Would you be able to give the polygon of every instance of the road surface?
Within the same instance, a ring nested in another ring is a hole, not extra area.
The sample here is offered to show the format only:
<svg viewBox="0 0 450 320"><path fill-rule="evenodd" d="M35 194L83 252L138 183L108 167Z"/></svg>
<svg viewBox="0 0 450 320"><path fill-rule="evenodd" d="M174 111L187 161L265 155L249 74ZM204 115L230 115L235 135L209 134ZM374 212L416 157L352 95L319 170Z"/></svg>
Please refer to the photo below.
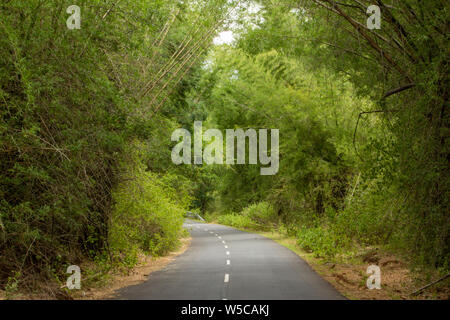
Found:
<svg viewBox="0 0 450 320"><path fill-rule="evenodd" d="M190 232L192 237L191 245L186 251L163 269L150 274L149 279L141 284L124 288L119 291L116 299L157 300L277 300L345 299L332 286L313 271L303 260L290 250L269 239L262 236L237 230L233 228L214 224L207 224L186 219L185 226Z"/></svg>

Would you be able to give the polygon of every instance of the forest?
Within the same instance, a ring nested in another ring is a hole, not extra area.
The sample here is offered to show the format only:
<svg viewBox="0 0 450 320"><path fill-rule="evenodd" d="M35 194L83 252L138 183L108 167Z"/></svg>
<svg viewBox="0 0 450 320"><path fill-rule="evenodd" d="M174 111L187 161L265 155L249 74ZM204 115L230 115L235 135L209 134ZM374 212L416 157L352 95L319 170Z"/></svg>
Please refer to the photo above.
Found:
<svg viewBox="0 0 450 320"><path fill-rule="evenodd" d="M411 268L444 275L450 271L449 157L448 64L449 5L444 0L151 0L3 0L0 5L0 289L8 295L18 291L44 291L56 298L63 297L67 266L89 263L87 280L117 268L134 268L141 253L160 257L176 249L186 232L182 227L186 211L196 212L208 221L256 231L276 230L294 238L300 248L331 261L360 253L362 248L381 248L405 258ZM194 133L194 121L202 121L203 129L217 129L225 135L227 129L279 129L279 168L274 175L260 175L262 163L226 164L177 164L172 161L173 131L182 128ZM366 9L372 4L380 8L381 25L368 29L373 14ZM234 36L231 42L217 41L230 30ZM76 12L67 9L74 4L80 8L78 26Z"/></svg>

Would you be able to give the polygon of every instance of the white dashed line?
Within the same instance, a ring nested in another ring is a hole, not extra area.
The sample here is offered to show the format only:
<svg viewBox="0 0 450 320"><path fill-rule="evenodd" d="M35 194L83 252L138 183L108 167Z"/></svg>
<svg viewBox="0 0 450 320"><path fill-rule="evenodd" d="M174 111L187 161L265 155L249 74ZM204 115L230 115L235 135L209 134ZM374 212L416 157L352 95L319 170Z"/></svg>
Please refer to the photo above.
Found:
<svg viewBox="0 0 450 320"><path fill-rule="evenodd" d="M215 236L218 236L218 234L215 234Z"/></svg>
<svg viewBox="0 0 450 320"><path fill-rule="evenodd" d="M226 251L226 255L230 255L230 252L228 251Z"/></svg>
<svg viewBox="0 0 450 320"><path fill-rule="evenodd" d="M228 259L227 258L226 265L230 265L230 260Z"/></svg>
<svg viewBox="0 0 450 320"><path fill-rule="evenodd" d="M210 231L208 232L212 234L214 232Z"/></svg>
<svg viewBox="0 0 450 320"><path fill-rule="evenodd" d="M220 239L222 239L222 237L220 236L217 237Z"/></svg>
<svg viewBox="0 0 450 320"><path fill-rule="evenodd" d="M227 242L223 241L221 242L224 244Z"/></svg>
<svg viewBox="0 0 450 320"><path fill-rule="evenodd" d="M224 283L228 283L229 281L229 274L225 274L224 281Z"/></svg>
<svg viewBox="0 0 450 320"><path fill-rule="evenodd" d="M229 247L227 245L223 246L227 249Z"/></svg>

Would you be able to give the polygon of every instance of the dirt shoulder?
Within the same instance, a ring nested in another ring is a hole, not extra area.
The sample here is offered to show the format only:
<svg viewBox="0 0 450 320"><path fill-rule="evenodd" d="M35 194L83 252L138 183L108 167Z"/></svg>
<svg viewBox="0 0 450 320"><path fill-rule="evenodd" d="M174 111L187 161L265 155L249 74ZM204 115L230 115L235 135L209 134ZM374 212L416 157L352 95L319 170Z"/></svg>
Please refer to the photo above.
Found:
<svg viewBox="0 0 450 320"><path fill-rule="evenodd" d="M113 298L118 290L124 287L138 284L146 281L151 273L160 270L173 261L178 256L185 252L189 246L191 241L190 237L180 239L181 244L178 249L162 257L152 257L147 255L141 254L137 265L131 269L114 270L107 273L102 273L90 279L90 275L80 283L82 286L80 290L62 290L57 288L56 283L40 284L40 289L35 293L15 292L12 294L7 295L5 291L0 291L0 300L8 299L13 300L86 300L100 300ZM91 263L88 265L79 265L83 271L95 266Z"/></svg>
<svg viewBox="0 0 450 320"><path fill-rule="evenodd" d="M112 299L116 294L117 290L121 289L121 288L142 283L146 281L151 273L162 269L171 262L175 260L175 258L185 252L189 246L191 241L191 237L181 239L181 244L178 250L172 252L166 256L156 258L149 256L141 256L139 264L131 270L125 274L123 273L117 273L111 274L108 282L100 287L93 287L82 290L72 297L75 299L92 300Z"/></svg>

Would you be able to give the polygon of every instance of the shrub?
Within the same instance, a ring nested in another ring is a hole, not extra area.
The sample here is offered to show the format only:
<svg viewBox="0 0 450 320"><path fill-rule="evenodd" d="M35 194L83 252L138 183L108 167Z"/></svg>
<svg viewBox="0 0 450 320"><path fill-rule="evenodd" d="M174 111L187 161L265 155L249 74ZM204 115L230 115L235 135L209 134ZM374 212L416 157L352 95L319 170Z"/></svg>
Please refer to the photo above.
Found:
<svg viewBox="0 0 450 320"><path fill-rule="evenodd" d="M172 180L149 171L145 171L142 165L136 164L127 171L130 178L124 180L113 192L114 208L112 215L109 237L112 253L115 258L119 258L128 265L136 264L137 253L142 250L155 256L162 255L175 248L179 242L179 238L182 234L183 214L187 209L182 205L190 203L187 199L179 200L180 194L167 182Z"/></svg>
<svg viewBox="0 0 450 320"><path fill-rule="evenodd" d="M299 230L297 234L297 242L300 247L308 251L313 252L316 257L326 257L331 258L344 251L349 246L350 242L349 238L344 236L335 234L332 229L327 228L319 226L319 227L310 228L302 227Z"/></svg>
<svg viewBox="0 0 450 320"><path fill-rule="evenodd" d="M255 222L259 224L276 223L278 222L278 216L276 215L272 205L267 202L261 202L252 204L245 208L241 213L241 215L248 217Z"/></svg>
<svg viewBox="0 0 450 320"><path fill-rule="evenodd" d="M257 229L261 227L256 224L256 223L249 218L249 217L238 214L225 214L227 215L223 215L219 216L218 221L221 224L227 225L238 228L250 228Z"/></svg>

